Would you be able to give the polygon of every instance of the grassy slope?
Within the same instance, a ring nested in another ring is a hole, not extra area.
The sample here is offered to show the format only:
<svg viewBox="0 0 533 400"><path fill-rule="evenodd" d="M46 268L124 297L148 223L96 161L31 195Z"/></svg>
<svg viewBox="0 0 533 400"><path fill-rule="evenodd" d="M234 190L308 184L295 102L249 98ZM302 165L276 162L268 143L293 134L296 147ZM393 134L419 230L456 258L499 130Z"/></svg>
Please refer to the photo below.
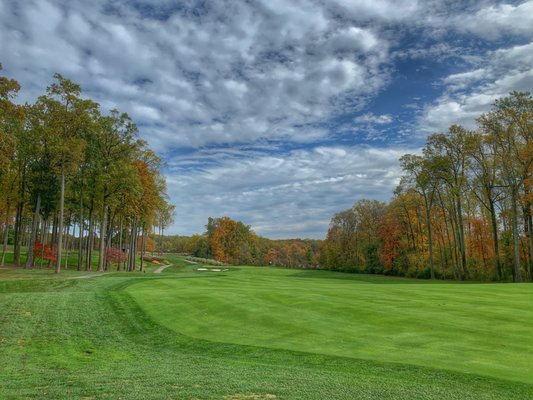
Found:
<svg viewBox="0 0 533 400"><path fill-rule="evenodd" d="M303 271L261 268L243 268L226 274L202 273L204 278L191 280L163 280L135 285L128 290L147 313L164 326L189 336L217 341L376 360L408 363L533 383L533 297L533 286L529 284L436 284L377 276L373 277L314 271Z"/></svg>
<svg viewBox="0 0 533 400"><path fill-rule="evenodd" d="M0 398L58 398L197 399L226 398L231 399L274 398L266 394L289 399L384 399L523 399L533 396L533 385L422 367L225 343L221 344L178 334L161 326L138 306L128 292L133 291L139 301L140 290L150 283L156 287L165 282L188 282L195 285L223 280L194 272L189 273L178 267L167 270L160 276L144 274L111 274L92 279L63 279L39 270L40 278L28 272L2 270L0 276ZM183 303L173 303L172 314L182 313Z"/></svg>

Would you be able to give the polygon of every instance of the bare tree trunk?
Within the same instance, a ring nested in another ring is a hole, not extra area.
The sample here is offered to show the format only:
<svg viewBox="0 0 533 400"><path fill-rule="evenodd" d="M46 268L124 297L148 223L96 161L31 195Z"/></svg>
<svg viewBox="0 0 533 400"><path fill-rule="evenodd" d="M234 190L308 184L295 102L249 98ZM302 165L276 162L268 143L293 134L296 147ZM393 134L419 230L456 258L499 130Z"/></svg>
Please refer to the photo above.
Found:
<svg viewBox="0 0 533 400"><path fill-rule="evenodd" d="M55 272L60 274L61 268L62 251L63 239L64 212L65 185L65 174L62 170L61 177L60 203L59 219L58 230L58 249L56 267Z"/></svg>
<svg viewBox="0 0 533 400"><path fill-rule="evenodd" d="M127 270L130 272L133 270L132 265L133 265L134 253L133 255L134 247L134 239L135 241L134 234L134 220L133 216L131 220L130 235L129 243L128 260L128 266Z"/></svg>
<svg viewBox="0 0 533 400"><path fill-rule="evenodd" d="M140 271L143 271L144 261L143 259L145 250L145 224L144 222L142 226L141 241L141 248L140 267Z"/></svg>
<svg viewBox="0 0 533 400"><path fill-rule="evenodd" d="M65 251L66 252L65 257L65 264L64 266L65 270L68 269L68 259L71 245L71 241L74 239L75 231L74 229L76 224L72 223L72 212L70 212L68 226L67 224L66 230ZM70 228L71 224L72 226L72 234L69 234Z"/></svg>
<svg viewBox="0 0 533 400"><path fill-rule="evenodd" d="M114 216L115 215L111 216L110 208L109 207L107 228L106 239L106 249L109 249L113 247L112 244L113 229L114 221ZM106 256L104 268L107 272L110 268L110 263Z"/></svg>
<svg viewBox="0 0 533 400"><path fill-rule="evenodd" d="M527 218L527 223L529 230L528 234L529 233L528 237L529 241L529 259L530 257L529 264L529 279L533 281L533 218L531 217L531 213L530 213Z"/></svg>
<svg viewBox="0 0 533 400"><path fill-rule="evenodd" d="M119 248L122 253L124 253L123 242L122 244L123 226L123 217L121 214L120 218L119 227ZM117 265L117 271L120 271L120 268L121 262L118 262Z"/></svg>
<svg viewBox="0 0 533 400"><path fill-rule="evenodd" d="M518 226L517 205L517 198L516 200L517 190L514 186L511 189L511 203L512 223L512 228L514 248L514 272L513 277L515 282L522 282L520 267L519 240Z"/></svg>
<svg viewBox="0 0 533 400"><path fill-rule="evenodd" d="M17 206L17 210L15 219L14 240L14 250L13 265L20 265L21 243L20 245L21 239L21 232L22 216L24 205L24 201L19 201Z"/></svg>
<svg viewBox="0 0 533 400"><path fill-rule="evenodd" d="M77 270L80 271L83 263L83 233L84 229L83 208L83 192L80 192L80 211L79 216L80 220L79 221L79 235L78 252L79 250L78 257L78 263Z"/></svg>
<svg viewBox="0 0 533 400"><path fill-rule="evenodd" d="M7 248L9 233L9 224L10 204L9 199L8 197L6 208L6 214L4 226L5 226L2 250L1 266L3 267L5 263L5 256Z"/></svg>
<svg viewBox="0 0 533 400"><path fill-rule="evenodd" d="M14 243L14 250L13 265L20 265L21 245L21 229L22 219L24 207L24 197L26 177L26 168L24 167L22 171L22 178L19 185L19 196L15 220Z"/></svg>
<svg viewBox="0 0 533 400"><path fill-rule="evenodd" d="M36 238L39 220L39 213L40 211L41 197L39 193L36 201L36 205L33 220L31 233L29 242L28 247L27 260L26 258L25 268L33 268L34 258L33 251Z"/></svg>
<svg viewBox="0 0 533 400"><path fill-rule="evenodd" d="M136 252L137 230L137 221L136 217L133 217L131 230L130 249L130 258L129 260L130 264L128 270L131 271L135 271L136 267Z"/></svg>
<svg viewBox="0 0 533 400"><path fill-rule="evenodd" d="M161 256L161 238L162 236L161 225L159 222L158 227L158 255Z"/></svg>
<svg viewBox="0 0 533 400"><path fill-rule="evenodd" d="M494 262L494 266L497 279L499 280L503 278L503 272L499 252L499 242L496 211L495 212L494 202L489 198L489 210L491 222L491 228L493 240Z"/></svg>
<svg viewBox="0 0 533 400"><path fill-rule="evenodd" d="M468 274L466 256L464 229L461 200L460 196L457 196L456 198L457 224L457 231L458 237L462 271L466 280L468 278Z"/></svg>
<svg viewBox="0 0 533 400"><path fill-rule="evenodd" d="M100 225L100 247L99 251L98 270L100 272L104 271L105 258L106 260L105 253L106 234L107 228L107 205L104 199L104 203L102 213L102 219Z"/></svg>
<svg viewBox="0 0 533 400"><path fill-rule="evenodd" d="M528 253L529 261L529 270L527 271L529 275L529 279L533 281L533 230L532 232L533 226L533 221L531 213L531 206L530 202L526 200L523 209L525 222L525 226L526 234L528 238L528 245L529 255ZM525 184L524 192L524 196L527 200L530 194L529 190Z"/></svg>
<svg viewBox="0 0 533 400"><path fill-rule="evenodd" d="M46 240L46 236L48 228L48 220L44 220L44 218L42 224L43 228L41 234L41 251L40 264L40 268L44 267L43 266L44 258L44 245Z"/></svg>
<svg viewBox="0 0 533 400"><path fill-rule="evenodd" d="M433 244L432 231L431 220L429 200L427 199L425 195L424 194L425 202L425 207L427 223L428 242L429 250L429 257L430 273L430 277L431 279L435 279L434 269L433 252Z"/></svg>
<svg viewBox="0 0 533 400"><path fill-rule="evenodd" d="M91 204L89 212L89 229L87 238L86 243L86 251L85 270L90 272L91 266L92 257L93 237L94 224L93 217L93 200L91 200Z"/></svg>
<svg viewBox="0 0 533 400"><path fill-rule="evenodd" d="M450 227L447 231L448 240L450 244L450 249L452 253L452 258L454 265L454 275L457 280L462 280L463 278L461 270L459 257L459 253L456 234L457 234L456 224L455 217L455 210L452 203L450 203L449 217ZM453 238L453 246L452 243L452 236Z"/></svg>

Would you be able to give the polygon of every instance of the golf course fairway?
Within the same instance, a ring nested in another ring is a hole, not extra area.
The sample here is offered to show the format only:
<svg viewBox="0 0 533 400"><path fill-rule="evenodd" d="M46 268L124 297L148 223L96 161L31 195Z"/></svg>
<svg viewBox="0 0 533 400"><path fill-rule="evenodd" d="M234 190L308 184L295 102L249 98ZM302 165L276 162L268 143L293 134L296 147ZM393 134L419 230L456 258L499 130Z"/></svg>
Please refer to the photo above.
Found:
<svg viewBox="0 0 533 400"><path fill-rule="evenodd" d="M58 275L49 270L28 270L5 268L0 270L0 399L215 399L232 400L327 399L421 399L533 399L531 285L434 283L374 276L271 268L231 267L229 271L196 270L200 267L170 256L173 266L158 274L147 272L101 274L71 271Z"/></svg>
<svg viewBox="0 0 533 400"><path fill-rule="evenodd" d="M222 343L230 343L389 362L397 362L533 383L533 287L529 284L468 284L432 283L402 279L321 271L301 271L267 268L243 268L221 274L205 272L195 279L143 282L130 286L128 291L151 317L162 325L187 336Z"/></svg>

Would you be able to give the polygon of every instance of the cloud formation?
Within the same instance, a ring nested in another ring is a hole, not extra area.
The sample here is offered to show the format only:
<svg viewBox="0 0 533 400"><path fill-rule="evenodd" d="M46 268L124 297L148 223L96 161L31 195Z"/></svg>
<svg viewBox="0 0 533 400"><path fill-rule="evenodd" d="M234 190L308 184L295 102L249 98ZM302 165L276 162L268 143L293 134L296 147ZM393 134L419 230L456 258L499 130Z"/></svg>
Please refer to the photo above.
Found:
<svg viewBox="0 0 533 400"><path fill-rule="evenodd" d="M7 73L23 85L20 101L32 101L44 91L56 71L80 83L85 93L101 103L103 110L114 108L128 112L139 125L142 137L167 160L166 175L172 202L177 205L176 225L170 231L188 234L201 231L209 216L229 215L252 225L259 233L274 237L324 237L331 214L350 206L360 197L388 199L400 173L397 160L406 150L417 151L428 133L444 130L453 122L473 126L475 116L489 109L492 102L512 90L533 90L533 1L505 2L491 0L454 2L401 0L394 2L383 0L190 0L83 1L79 0L5 0L0 3L0 59Z"/></svg>
<svg viewBox="0 0 533 400"><path fill-rule="evenodd" d="M295 2L273 1L253 5L238 1L198 2L197 8L171 8L169 2L161 2L160 7L170 7L163 19L146 18L157 7L148 5L135 7L103 1L66 3L41 0L9 3L2 24L10 28L4 35L2 54L8 61L5 65L24 81L39 82L42 88L56 69L79 82L104 104L121 107L144 125L155 146L197 146L218 143L252 142L259 139L284 139L292 134L294 126L311 125L358 105L363 99L382 87L386 77L387 44L369 27L348 26L327 15L323 8L308 1Z"/></svg>
<svg viewBox="0 0 533 400"><path fill-rule="evenodd" d="M297 150L277 155L267 155L255 152L248 153L242 149L234 149L224 152L201 151L190 157L171 163L168 180L172 197L177 203L177 223L181 231L188 232L200 223L205 225L205 215L229 215L251 225L261 235L284 238L300 235L322 238L332 215L340 210L350 207L359 198L375 198L386 201L399 181L400 173L398 166L398 158L408 151L413 152L417 149L379 149L367 146L330 146L303 150ZM201 171L190 167L196 164L204 165Z"/></svg>
<svg viewBox="0 0 533 400"><path fill-rule="evenodd" d="M420 118L420 127L422 132L429 132L444 131L452 122L461 124L471 128L475 128L475 120L480 114L489 110L491 105L496 99L506 96L512 91L533 90L533 42L527 44L508 47L489 51L467 71L446 76L442 81L445 90L442 95L437 98L435 102L427 106Z"/></svg>

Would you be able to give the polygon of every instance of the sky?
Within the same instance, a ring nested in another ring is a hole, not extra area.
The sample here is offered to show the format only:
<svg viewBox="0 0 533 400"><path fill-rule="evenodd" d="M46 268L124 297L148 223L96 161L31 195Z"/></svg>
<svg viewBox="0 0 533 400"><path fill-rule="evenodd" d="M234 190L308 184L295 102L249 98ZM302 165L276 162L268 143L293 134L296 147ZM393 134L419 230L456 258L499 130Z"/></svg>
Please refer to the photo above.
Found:
<svg viewBox="0 0 533 400"><path fill-rule="evenodd" d="M203 232L208 217L228 216L250 225L255 232L269 238L324 238L332 216L363 198L389 201L401 175L398 160L402 154L419 152L428 134L444 131L455 122L474 129L476 117L489 110L492 102L514 90L533 91L533 1L367 0L91 0L0 0L0 58L5 74L20 81L22 88L18 101L31 102L44 92L56 71L80 84L84 95L98 101L104 111L115 108L128 113L139 126L140 135L163 158L170 202L176 206L175 222L166 232L183 235Z"/></svg>

